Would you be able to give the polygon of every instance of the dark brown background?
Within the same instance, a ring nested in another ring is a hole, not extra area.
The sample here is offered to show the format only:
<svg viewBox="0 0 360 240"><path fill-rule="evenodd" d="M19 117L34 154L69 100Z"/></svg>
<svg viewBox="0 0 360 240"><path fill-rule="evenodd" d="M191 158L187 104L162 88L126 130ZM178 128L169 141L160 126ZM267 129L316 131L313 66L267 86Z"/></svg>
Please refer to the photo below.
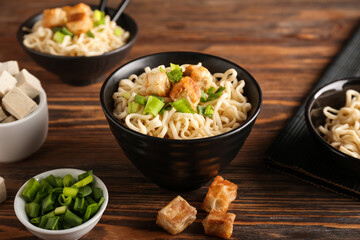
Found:
<svg viewBox="0 0 360 240"><path fill-rule="evenodd" d="M263 108L252 132L243 148L234 160L220 175L234 182L239 186L238 197L229 210L236 214L233 239L356 239L360 237L360 203L356 201L279 174L266 168L262 160L264 153L331 60L335 56L360 20L360 0L303 0L299 1L271 0L133 0L126 10L138 22L139 38L130 53L119 65L135 58L155 52L181 50L198 51L226 58L244 67L257 79L261 86L264 94ZM206 214L199 211L198 220L181 234L173 237L155 225L156 212L178 194L160 188L144 179L124 155L109 130L99 103L99 91L101 83L85 87L73 87L62 84L57 77L35 64L16 43L15 33L20 23L45 8L77 3L72 0L61 1L57 0L0 0L0 61L18 60L21 68L26 68L41 80L48 97L50 120L47 140L38 152L24 161L10 164L0 164L0 175L6 179L9 200L0 205L0 239L35 239L16 218L13 209L13 200L17 190L28 178L47 170L65 167L92 169L107 185L110 195L109 204L100 222L84 239L164 239L169 238L196 239L206 238L201 223ZM195 191L180 194L198 209L207 191L207 185ZM109 0L108 6L116 7L119 1ZM98 1L85 1L96 5Z"/></svg>

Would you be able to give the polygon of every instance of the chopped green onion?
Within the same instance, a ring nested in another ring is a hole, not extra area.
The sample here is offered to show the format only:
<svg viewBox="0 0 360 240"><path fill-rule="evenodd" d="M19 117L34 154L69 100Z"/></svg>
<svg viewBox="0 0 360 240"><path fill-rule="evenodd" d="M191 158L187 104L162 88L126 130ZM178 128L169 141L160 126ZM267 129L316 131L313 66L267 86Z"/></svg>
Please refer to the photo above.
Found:
<svg viewBox="0 0 360 240"><path fill-rule="evenodd" d="M67 206L63 206L55 208L54 212L56 216L57 215L61 215L65 213L67 209Z"/></svg>
<svg viewBox="0 0 360 240"><path fill-rule="evenodd" d="M92 195L96 201L97 200L99 200L102 196L103 198L103 192L101 188L97 187L93 187L93 191Z"/></svg>
<svg viewBox="0 0 360 240"><path fill-rule="evenodd" d="M165 111L166 109L166 111L170 111L172 108L171 102L167 102L169 103L166 103L160 111L160 112L158 113L163 115Z"/></svg>
<svg viewBox="0 0 360 240"><path fill-rule="evenodd" d="M32 218L30 221L31 223L35 225L39 225L41 218L42 217L34 217L36 218Z"/></svg>
<svg viewBox="0 0 360 240"><path fill-rule="evenodd" d="M57 32L53 35L53 40L59 43L62 43L64 39L65 36L66 35L59 31Z"/></svg>
<svg viewBox="0 0 360 240"><path fill-rule="evenodd" d="M56 177L51 174L52 175L50 175L44 179L51 185L51 186L55 188L58 187L56 179Z"/></svg>
<svg viewBox="0 0 360 240"><path fill-rule="evenodd" d="M201 90L201 95L200 102L206 102L207 98L207 97L204 92L205 91Z"/></svg>
<svg viewBox="0 0 360 240"><path fill-rule="evenodd" d="M55 35L56 32L61 32L62 30L62 28L60 27L54 27L53 26L52 31Z"/></svg>
<svg viewBox="0 0 360 240"><path fill-rule="evenodd" d="M68 36L72 37L75 35L73 33L69 31L66 27L63 27L61 31L64 35L70 35Z"/></svg>
<svg viewBox="0 0 360 240"><path fill-rule="evenodd" d="M147 101L146 98L146 97L139 95L135 95L134 100L135 102L141 105L144 105L145 106Z"/></svg>
<svg viewBox="0 0 360 240"><path fill-rule="evenodd" d="M121 27L117 26L114 31L114 35L117 36L119 36L123 34L123 29Z"/></svg>
<svg viewBox="0 0 360 240"><path fill-rule="evenodd" d="M27 215L28 216L32 218L38 217L39 216L40 206L38 203L32 202L30 203L26 203L25 206L25 211Z"/></svg>
<svg viewBox="0 0 360 240"><path fill-rule="evenodd" d="M63 195L66 197L70 197L75 198L78 193L79 189L74 187L64 187L63 190Z"/></svg>
<svg viewBox="0 0 360 240"><path fill-rule="evenodd" d="M206 93L209 95L212 94L215 90L215 89L212 85L209 89L208 88Z"/></svg>
<svg viewBox="0 0 360 240"><path fill-rule="evenodd" d="M53 194L49 194L47 197L42 200L42 205L41 203L42 210L42 214L44 214L54 209L54 206L53 206L55 202L54 196Z"/></svg>
<svg viewBox="0 0 360 240"><path fill-rule="evenodd" d="M78 196L81 197L85 197L91 194L92 192L92 188L89 186L85 186L80 188L79 187Z"/></svg>
<svg viewBox="0 0 360 240"><path fill-rule="evenodd" d="M205 110L204 113L205 116L212 117L213 113L214 113L214 110L212 106L210 105L208 105Z"/></svg>
<svg viewBox="0 0 360 240"><path fill-rule="evenodd" d="M70 224L70 225L74 227L79 225L82 224L82 218L81 218L75 214L73 213L69 210L67 210L64 215L63 217L64 221L65 221Z"/></svg>
<svg viewBox="0 0 360 240"><path fill-rule="evenodd" d="M41 186L39 182L34 178L31 178L26 185L24 191L22 192L22 196L25 197L28 202L29 202L33 201L35 197Z"/></svg>
<svg viewBox="0 0 360 240"><path fill-rule="evenodd" d="M44 228L46 229L53 230L55 229L57 225L60 218L57 216L49 218L48 219Z"/></svg>
<svg viewBox="0 0 360 240"><path fill-rule="evenodd" d="M87 205L89 205L95 203L96 203L96 201L90 197L87 197L86 199Z"/></svg>
<svg viewBox="0 0 360 240"><path fill-rule="evenodd" d="M185 113L195 113L194 109L192 109L191 104L184 98L181 99L174 102L172 102L172 107L174 107L178 112Z"/></svg>
<svg viewBox="0 0 360 240"><path fill-rule="evenodd" d="M149 96L144 109L143 114L145 114L149 113L153 115L154 116L156 116L165 104L164 102L153 96Z"/></svg>
<svg viewBox="0 0 360 240"><path fill-rule="evenodd" d="M49 190L48 189L48 194L55 193L53 194L58 194L62 193L63 189L62 187L57 187L59 188L53 188Z"/></svg>
<svg viewBox="0 0 360 240"><path fill-rule="evenodd" d="M165 98L164 100L164 97L162 97L155 95L152 94L152 96L153 96L164 102Z"/></svg>
<svg viewBox="0 0 360 240"><path fill-rule="evenodd" d="M91 170L88 171L82 174L78 175L78 181L79 181L89 176L89 175L93 175L93 171Z"/></svg>
<svg viewBox="0 0 360 240"><path fill-rule="evenodd" d="M131 114L129 113L133 113L137 112L137 110L139 106L139 104L135 102L128 102L128 113Z"/></svg>
<svg viewBox="0 0 360 240"><path fill-rule="evenodd" d="M70 225L70 224L63 220L61 223L61 224L63 228L64 229L68 229L73 227Z"/></svg>
<svg viewBox="0 0 360 240"><path fill-rule="evenodd" d="M58 198L58 203L59 201L60 205L65 206L70 206L72 201L72 197L69 196L69 197L64 196L64 194L60 194Z"/></svg>
<svg viewBox="0 0 360 240"><path fill-rule="evenodd" d="M166 70L164 68L160 67L160 72L162 72L166 73Z"/></svg>
<svg viewBox="0 0 360 240"><path fill-rule="evenodd" d="M95 38L95 36L89 29L86 33L88 37L93 38Z"/></svg>
<svg viewBox="0 0 360 240"><path fill-rule="evenodd" d="M103 32L104 30L104 28L99 29L96 31L100 32Z"/></svg>
<svg viewBox="0 0 360 240"><path fill-rule="evenodd" d="M129 100L131 96L131 93L129 92L125 92L121 95L126 99Z"/></svg>
<svg viewBox="0 0 360 240"><path fill-rule="evenodd" d="M75 181L72 175L68 174L63 178L63 183L64 187L69 187L73 185L74 183L75 185Z"/></svg>
<svg viewBox="0 0 360 240"><path fill-rule="evenodd" d="M79 181L73 185L73 187L78 188L84 187L85 186L91 183L92 183L93 179L93 177L94 176L90 175L85 178Z"/></svg>
<svg viewBox="0 0 360 240"><path fill-rule="evenodd" d="M101 11L100 11L96 9L95 11L94 9L93 18L95 21L100 21L101 19Z"/></svg>
<svg viewBox="0 0 360 240"><path fill-rule="evenodd" d="M98 10L95 10L94 13L93 17L94 21L94 27L105 24L105 12L102 12Z"/></svg>
<svg viewBox="0 0 360 240"><path fill-rule="evenodd" d="M85 210L85 198L80 197L82 198L80 198L78 196L75 200L74 206L74 210L78 212L81 212Z"/></svg>
<svg viewBox="0 0 360 240"><path fill-rule="evenodd" d="M208 95L207 99L205 96L203 92L202 90L202 94L200 100L201 102L205 102L214 100L218 98L222 95L224 90L225 90L225 87L221 86L214 92L212 91L214 91L213 87L210 87L207 91Z"/></svg>
<svg viewBox="0 0 360 240"><path fill-rule="evenodd" d="M48 218L45 214L44 216L41 217L39 225L40 228L44 228L47 222Z"/></svg>
<svg viewBox="0 0 360 240"><path fill-rule="evenodd" d="M167 74L168 78L171 82L176 83L182 79L183 75L182 70L179 65L178 65L171 63L170 62L171 71L169 72L164 72Z"/></svg>

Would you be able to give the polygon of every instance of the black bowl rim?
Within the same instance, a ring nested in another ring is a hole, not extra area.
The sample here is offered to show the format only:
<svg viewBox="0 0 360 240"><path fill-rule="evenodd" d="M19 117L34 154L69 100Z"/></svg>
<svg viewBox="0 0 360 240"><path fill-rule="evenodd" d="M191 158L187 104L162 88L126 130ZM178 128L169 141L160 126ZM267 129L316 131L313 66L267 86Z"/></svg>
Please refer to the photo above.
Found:
<svg viewBox="0 0 360 240"><path fill-rule="evenodd" d="M175 143L179 143L184 142L189 143L193 143L205 141L211 141L226 137L230 135L236 134L244 129L249 125L255 121L260 111L262 104L262 92L260 87L258 83L252 75L246 70L235 63L223 58L216 56L208 54L190 51L171 51L169 52L163 52L155 53L143 56L135 59L126 63L119 67L108 76L104 82L101 88L100 93L100 100L103 111L107 117L108 120L109 118L112 122L123 130L130 134L132 134L142 138L146 138L150 141L155 141ZM104 96L105 88L107 84L113 76L117 72L122 68L132 63L147 57L155 57L159 55L163 55L166 54L196 54L217 59L231 64L239 68L249 75L250 79L254 82L256 88L259 95L259 103L256 107L256 109L252 116L250 116L238 127L234 129L224 133L217 135L209 137L204 138L188 139L170 139L151 136L140 133L129 128L120 123L105 107Z"/></svg>
<svg viewBox="0 0 360 240"><path fill-rule="evenodd" d="M316 129L311 120L310 111L314 103L314 101L326 91L331 89L326 89L331 85L337 83L343 82L342 85L342 90L346 83L350 83L352 82L359 81L360 77L351 77L347 78L344 78L332 81L323 86L322 86L310 95L306 102L305 110L304 113L306 122L309 129L312 133L312 135L316 137L320 143L332 152L338 155L343 158L349 158L355 161L360 161L360 159L351 156L347 154L342 152L329 144L325 140L316 130Z"/></svg>
<svg viewBox="0 0 360 240"><path fill-rule="evenodd" d="M68 59L74 60L75 59L82 59L97 58L104 57L115 54L122 51L127 48L133 45L136 40L138 36L138 27L136 21L129 15L125 13L122 13L122 15L125 15L129 20L133 22L134 26L134 32L133 36L134 37L130 36L130 41L128 42L124 45L120 47L105 53L99 55L91 56L68 56L54 55L46 53L40 52L36 50L26 47L23 43L23 39L20 39L24 34L23 28L25 24L26 23L34 18L35 18L43 14L42 12L39 12L22 22L17 31L17 39L22 48L34 54L39 55L44 57L48 57L52 58L65 60ZM115 9L114 8L106 7L106 9L109 9L115 11ZM98 6L92 5L90 5L93 9L97 7ZM59 7L63 7L61 6L56 6ZM127 31L129 30L124 29Z"/></svg>

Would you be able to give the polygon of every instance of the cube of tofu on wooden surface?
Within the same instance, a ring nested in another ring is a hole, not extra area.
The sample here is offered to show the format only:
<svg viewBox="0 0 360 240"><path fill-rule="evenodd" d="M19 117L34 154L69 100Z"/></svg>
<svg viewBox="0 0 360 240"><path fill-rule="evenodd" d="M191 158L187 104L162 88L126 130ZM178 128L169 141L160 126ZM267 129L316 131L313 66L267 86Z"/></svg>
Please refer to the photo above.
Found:
<svg viewBox="0 0 360 240"><path fill-rule="evenodd" d="M4 97L7 92L14 88L17 82L17 81L10 73L5 70L5 71L0 72L0 98Z"/></svg>
<svg viewBox="0 0 360 240"><path fill-rule="evenodd" d="M149 95L155 95L163 97L167 97L171 89L171 83L166 74L167 73L161 72L158 72L154 73L147 73L145 78L145 82L146 94Z"/></svg>
<svg viewBox="0 0 360 240"><path fill-rule="evenodd" d="M184 77L172 87L170 94L170 98L174 101L184 98L189 102L194 110L196 110L196 107L199 102L201 97L201 93L199 88L195 82L189 77Z"/></svg>
<svg viewBox="0 0 360 240"><path fill-rule="evenodd" d="M213 78L211 74L208 70L208 69L202 66L189 65L185 70L184 72L184 76L190 76L196 83L198 85L200 89L205 90L206 90L211 87L214 83Z"/></svg>
<svg viewBox="0 0 360 240"><path fill-rule="evenodd" d="M0 122L7 118L8 117L2 108L0 106Z"/></svg>
<svg viewBox="0 0 360 240"><path fill-rule="evenodd" d="M233 224L236 216L233 213L219 212L212 210L209 214L203 221L202 223L204 227L205 233L206 234L215 236L226 239L231 238L231 237L233 230Z"/></svg>
<svg viewBox="0 0 360 240"><path fill-rule="evenodd" d="M6 188L5 183L5 182L4 178L0 176L0 203L4 202L6 200L7 196Z"/></svg>
<svg viewBox="0 0 360 240"><path fill-rule="evenodd" d="M237 185L229 181L225 180L220 176L216 176L213 182L210 186L207 194L202 205L202 209L208 212L212 211L210 210L215 210L221 212L226 212L231 202L236 199L237 193Z"/></svg>
<svg viewBox="0 0 360 240"><path fill-rule="evenodd" d="M62 9L65 11L68 18L72 15L77 14L81 14L83 13L87 15L87 16L91 16L92 15L92 11L90 6L86 4L82 3L80 3L74 6L64 6Z"/></svg>
<svg viewBox="0 0 360 240"><path fill-rule="evenodd" d="M68 17L68 22L67 20L66 26L72 33L78 35L82 33L84 33L93 28L93 22L91 18L91 17L84 13L76 13L78 14L74 14Z"/></svg>
<svg viewBox="0 0 360 240"><path fill-rule="evenodd" d="M168 205L163 208L158 212L156 224L160 226L167 231L172 234L177 234L183 231L187 227L194 222L196 218L197 210L193 207L184 199L180 196L175 197Z"/></svg>
<svg viewBox="0 0 360 240"><path fill-rule="evenodd" d="M43 12L43 18L42 23L43 27L49 28L58 27L64 26L67 20L66 13L63 9L59 8L54 8L52 9L45 9Z"/></svg>
<svg viewBox="0 0 360 240"><path fill-rule="evenodd" d="M15 87L11 90L3 97L2 102L2 106L5 110L18 119L21 119L27 116L36 109L37 105L31 98L26 95L23 91L16 87Z"/></svg>
<svg viewBox="0 0 360 240"><path fill-rule="evenodd" d="M24 69L14 77L17 79L17 84L15 85L31 98L33 99L39 95L42 89L41 84L41 82L35 76L30 73L25 69Z"/></svg>
<svg viewBox="0 0 360 240"><path fill-rule="evenodd" d="M11 115L9 116L2 121L0 123L8 123L13 122L17 120L14 116Z"/></svg>
<svg viewBox="0 0 360 240"><path fill-rule="evenodd" d="M5 71L6 71L12 75L17 75L15 74L19 73L19 69L18 62L16 61L9 61L1 63L0 64L0 72Z"/></svg>

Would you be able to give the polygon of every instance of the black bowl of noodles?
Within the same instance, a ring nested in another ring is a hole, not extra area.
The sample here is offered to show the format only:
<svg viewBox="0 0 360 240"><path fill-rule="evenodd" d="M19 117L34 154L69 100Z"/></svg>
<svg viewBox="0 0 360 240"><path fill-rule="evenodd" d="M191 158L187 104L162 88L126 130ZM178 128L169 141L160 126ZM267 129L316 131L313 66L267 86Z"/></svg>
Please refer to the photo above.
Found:
<svg viewBox="0 0 360 240"><path fill-rule="evenodd" d="M126 155L138 169L150 180L160 186L168 189L179 190L190 190L198 188L210 180L228 165L238 153L250 133L254 123L259 113L262 102L262 93L260 87L256 81L246 70L234 63L219 57L195 52L163 52L142 57L134 60L120 67L111 74L105 81L101 89L100 96L101 104L112 133ZM252 106L245 121L240 126L222 134L204 138L188 139L177 139L163 138L146 135L130 129L121 122L113 115L114 107L113 95L118 89L119 82L133 74L139 75L144 72L144 68L148 66L152 68L162 65L169 66L170 63L183 64L196 64L200 62L212 73L222 73L231 68L236 70L238 74L236 78L245 80L244 94L248 99Z"/></svg>
<svg viewBox="0 0 360 240"><path fill-rule="evenodd" d="M327 159L328 163L335 167L340 167L339 170L345 170L347 175L355 174L357 177L360 172L360 161L359 156L356 156L356 149L350 146L353 141L347 132L349 128L344 129L344 124L348 123L350 128L355 125L347 119L356 119L351 116L353 112L358 110L349 108L351 105L349 101L347 106L346 96L349 99L355 99L352 90L360 92L360 78L349 78L334 81L324 86L317 90L308 98L305 110L305 118L307 125L319 148L319 151L323 151L323 156ZM360 109L360 94L359 97L359 106L356 108ZM360 143L356 148L360 151ZM342 109L339 114L335 111ZM344 109L345 105L348 109Z"/></svg>
<svg viewBox="0 0 360 240"><path fill-rule="evenodd" d="M72 85L79 86L87 85L102 81L110 70L120 63L120 62L130 50L136 40L138 33L136 22L128 15L124 13L122 14L116 23L130 34L125 45L108 52L106 52L100 55L92 56L67 56L53 55L45 53L26 47L23 42L24 36L29 33L26 29L31 29L36 22L42 19L43 13L38 13L21 24L17 32L17 39L22 48L27 52L34 61L47 70L58 76L62 82ZM112 16L116 10L110 8L105 8L105 14ZM96 9L97 8L91 5L92 9Z"/></svg>

